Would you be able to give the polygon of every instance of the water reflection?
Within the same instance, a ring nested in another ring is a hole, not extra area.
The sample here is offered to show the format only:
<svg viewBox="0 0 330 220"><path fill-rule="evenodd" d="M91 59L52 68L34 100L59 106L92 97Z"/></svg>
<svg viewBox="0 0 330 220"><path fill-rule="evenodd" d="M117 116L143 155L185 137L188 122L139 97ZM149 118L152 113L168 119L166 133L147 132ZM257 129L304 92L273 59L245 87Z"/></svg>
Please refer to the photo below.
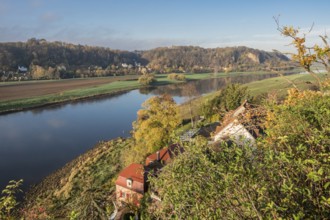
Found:
<svg viewBox="0 0 330 220"><path fill-rule="evenodd" d="M106 99L110 98L115 99L121 97L121 95L128 93L130 91L122 91L114 94L104 95L99 96L91 98L82 99L75 101L64 103L55 104L49 105L39 108L31 109L30 112L34 114L39 114L45 111L55 111L62 108L67 105L75 106L76 105L80 105L84 103L92 104L95 103L102 102Z"/></svg>
<svg viewBox="0 0 330 220"><path fill-rule="evenodd" d="M189 96L189 90L191 91L193 86L195 91L197 91L198 95L202 95L214 91L216 91L222 88L231 83L247 83L264 79L277 76L277 74L267 74L259 75L255 74L255 75L244 75L232 77L228 77L208 79L195 81L191 81L187 83L181 83L158 87L155 88L153 87L148 88L151 93L157 95L163 94L165 93L169 94L173 96L177 96L182 97Z"/></svg>

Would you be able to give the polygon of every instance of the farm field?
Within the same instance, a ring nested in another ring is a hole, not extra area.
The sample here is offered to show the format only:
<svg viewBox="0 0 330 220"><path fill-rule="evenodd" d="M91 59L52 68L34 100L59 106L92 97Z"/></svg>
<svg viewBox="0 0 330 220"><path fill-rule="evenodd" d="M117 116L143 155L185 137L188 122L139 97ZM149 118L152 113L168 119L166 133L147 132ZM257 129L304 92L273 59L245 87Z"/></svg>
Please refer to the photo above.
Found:
<svg viewBox="0 0 330 220"><path fill-rule="evenodd" d="M139 77L134 75L135 76L111 77L94 78L82 79L69 79L63 80L41 81L36 81L16 83L0 83L0 100L3 101L7 100L7 101L11 100L29 98L40 96L47 95L64 92L65 91L79 89L84 88L93 87L117 81L124 80L135 80Z"/></svg>

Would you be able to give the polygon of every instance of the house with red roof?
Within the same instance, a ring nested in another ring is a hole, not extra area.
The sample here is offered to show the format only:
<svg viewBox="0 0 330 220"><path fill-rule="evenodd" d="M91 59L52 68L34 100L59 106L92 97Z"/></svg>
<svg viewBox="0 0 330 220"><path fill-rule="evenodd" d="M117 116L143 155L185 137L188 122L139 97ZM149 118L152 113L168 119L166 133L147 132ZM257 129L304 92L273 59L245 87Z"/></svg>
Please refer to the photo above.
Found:
<svg viewBox="0 0 330 220"><path fill-rule="evenodd" d="M173 144L168 147L163 148L160 150L150 155L146 158L145 165L148 166L153 163L158 162L164 165L168 164L173 158L175 156L180 152L182 153L183 149L177 144Z"/></svg>
<svg viewBox="0 0 330 220"><path fill-rule="evenodd" d="M140 164L134 163L133 163L121 171L115 183L116 185L116 194L117 202L122 203L132 203L136 205L139 205L139 201L143 196L146 191L146 175L144 166Z"/></svg>
<svg viewBox="0 0 330 220"><path fill-rule="evenodd" d="M183 152L183 149L177 144L173 144L158 151L150 155L146 159L145 166L141 164L134 163L130 165L121 171L115 183L116 185L116 198L119 205L127 203L132 204L139 206L139 202L142 198L144 194L147 190L147 174L152 173L154 174L159 171L162 167L170 162L173 158L176 155L180 152Z"/></svg>

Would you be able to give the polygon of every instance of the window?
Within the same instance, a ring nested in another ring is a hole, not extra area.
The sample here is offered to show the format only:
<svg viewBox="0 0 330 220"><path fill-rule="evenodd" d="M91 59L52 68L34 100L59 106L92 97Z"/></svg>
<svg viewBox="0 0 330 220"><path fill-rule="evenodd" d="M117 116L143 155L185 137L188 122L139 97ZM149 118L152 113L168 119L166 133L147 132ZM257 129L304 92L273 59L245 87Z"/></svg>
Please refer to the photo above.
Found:
<svg viewBox="0 0 330 220"><path fill-rule="evenodd" d="M131 188L132 186L132 180L133 179L129 178L126 180L127 186L127 187Z"/></svg>

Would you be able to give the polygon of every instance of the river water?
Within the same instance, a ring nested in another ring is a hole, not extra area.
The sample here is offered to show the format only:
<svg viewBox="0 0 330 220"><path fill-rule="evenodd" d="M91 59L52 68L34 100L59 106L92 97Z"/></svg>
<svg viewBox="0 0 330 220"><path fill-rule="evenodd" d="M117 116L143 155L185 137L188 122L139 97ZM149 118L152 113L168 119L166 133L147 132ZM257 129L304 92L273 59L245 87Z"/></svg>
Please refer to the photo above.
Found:
<svg viewBox="0 0 330 220"><path fill-rule="evenodd" d="M98 141L107 140L121 136L121 137L129 137L132 123L136 118L136 112L141 108L141 104L147 99L152 96L166 93L172 95L174 99L177 103L181 103L191 97L191 93L186 91L192 88L200 94L205 94L222 88L229 83L245 83L272 77L276 75L268 74L270 75L257 75L241 76L203 80L190 82L185 84L174 84L153 88L134 90L117 95L81 101L67 104L57 105L4 115L0 115L0 191L11 180L24 179L24 189L33 184L38 183L41 179L94 146Z"/></svg>

